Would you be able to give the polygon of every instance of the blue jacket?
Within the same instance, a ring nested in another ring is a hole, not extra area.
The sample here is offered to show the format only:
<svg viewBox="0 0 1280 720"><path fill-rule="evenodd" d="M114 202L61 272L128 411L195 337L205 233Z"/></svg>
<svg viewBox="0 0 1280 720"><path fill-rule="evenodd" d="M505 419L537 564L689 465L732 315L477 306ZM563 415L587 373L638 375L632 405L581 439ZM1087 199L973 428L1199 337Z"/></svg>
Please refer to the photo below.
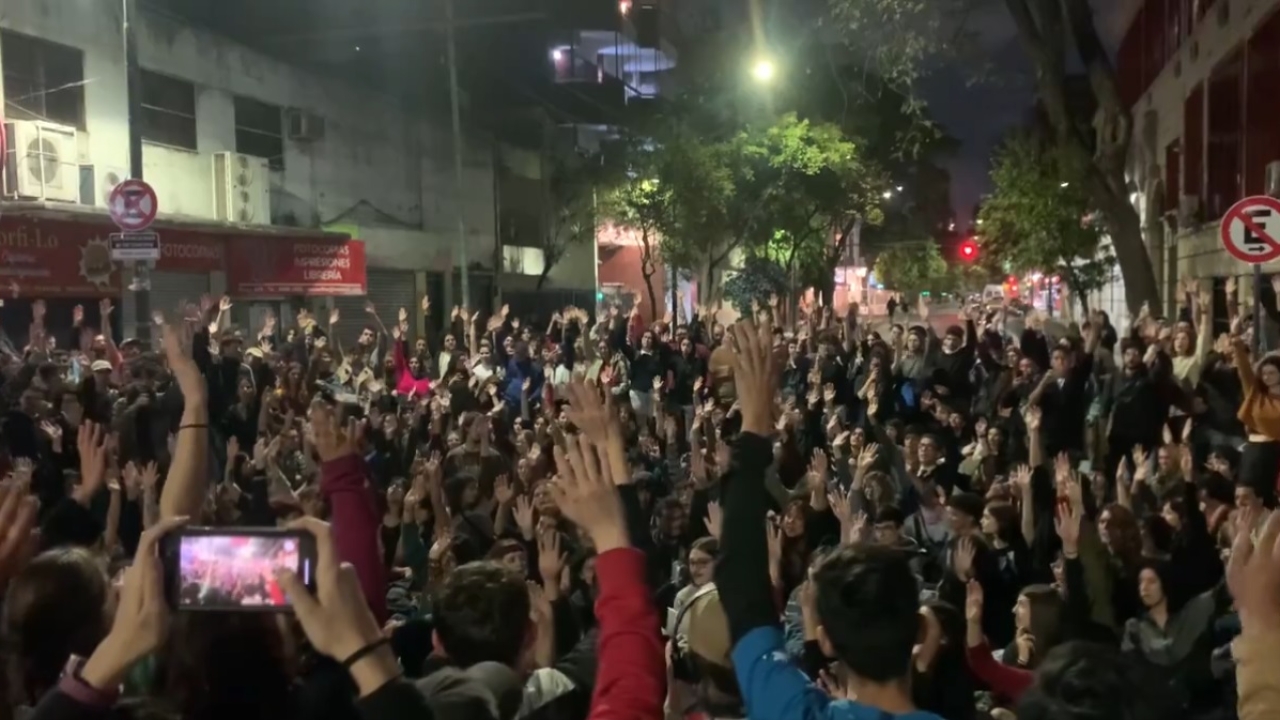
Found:
<svg viewBox="0 0 1280 720"><path fill-rule="evenodd" d="M530 358L522 361L512 356L508 363L506 375L506 385L504 395L507 408L519 413L524 380L528 377L531 381L529 396L531 404L541 395L544 378L544 374L541 366Z"/></svg>
<svg viewBox="0 0 1280 720"><path fill-rule="evenodd" d="M764 626L750 631L736 644L732 652L732 661L743 696L747 716L755 720L944 720L933 713L918 711L895 716L873 707L848 700L833 700L809 680L800 667L793 663L786 653L783 630L776 626Z"/></svg>

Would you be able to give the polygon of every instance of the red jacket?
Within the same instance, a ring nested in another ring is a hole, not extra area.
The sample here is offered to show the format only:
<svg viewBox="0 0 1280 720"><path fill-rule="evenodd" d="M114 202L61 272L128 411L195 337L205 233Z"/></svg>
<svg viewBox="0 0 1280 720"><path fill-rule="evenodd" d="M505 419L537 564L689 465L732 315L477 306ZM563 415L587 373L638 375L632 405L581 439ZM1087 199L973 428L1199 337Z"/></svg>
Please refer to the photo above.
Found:
<svg viewBox="0 0 1280 720"><path fill-rule="evenodd" d="M596 567L599 590L595 611L600 630L597 653L598 667L589 720L661 720L666 689L666 663L658 619L645 578L646 566L644 553L632 548L620 548L598 555Z"/></svg>
<svg viewBox="0 0 1280 720"><path fill-rule="evenodd" d="M363 459L353 454L321 464L320 490L331 510L331 531L339 561L350 563L356 571L365 599L374 615L380 623L387 619L386 605L387 579L379 546L381 518L374 496L367 483L367 471Z"/></svg>
<svg viewBox="0 0 1280 720"><path fill-rule="evenodd" d="M1021 696L1034 682L1034 673L1028 670L1003 664L995 659L989 646L985 642L980 645L967 648L966 653L970 670L976 678L989 687L993 693L1003 699L1016 702Z"/></svg>

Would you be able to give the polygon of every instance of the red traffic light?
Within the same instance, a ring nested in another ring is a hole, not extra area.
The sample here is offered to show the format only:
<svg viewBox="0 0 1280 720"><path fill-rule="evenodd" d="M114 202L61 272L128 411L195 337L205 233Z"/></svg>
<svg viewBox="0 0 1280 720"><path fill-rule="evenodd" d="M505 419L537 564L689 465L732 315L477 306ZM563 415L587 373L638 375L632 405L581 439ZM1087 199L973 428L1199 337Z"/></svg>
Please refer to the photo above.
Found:
<svg viewBox="0 0 1280 720"><path fill-rule="evenodd" d="M967 261L972 261L977 257L978 251L976 243L971 240L967 240L960 244L959 251L960 257Z"/></svg>

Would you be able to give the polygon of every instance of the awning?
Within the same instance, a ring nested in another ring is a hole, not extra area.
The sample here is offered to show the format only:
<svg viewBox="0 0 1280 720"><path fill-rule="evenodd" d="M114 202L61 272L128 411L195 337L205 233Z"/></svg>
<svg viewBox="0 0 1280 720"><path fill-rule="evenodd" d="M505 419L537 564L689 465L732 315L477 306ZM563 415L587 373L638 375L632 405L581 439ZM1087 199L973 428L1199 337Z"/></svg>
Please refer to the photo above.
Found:
<svg viewBox="0 0 1280 720"><path fill-rule="evenodd" d="M149 230L160 234L161 258L155 264L156 271L196 273L225 272L228 293L235 297L364 295L367 287L364 243L346 234L288 227L236 225L189 217L161 216ZM41 297L88 297L116 295L121 289L120 265L111 261L107 237L117 231L105 209L45 202L9 202L0 205L0 285L11 287L16 283L23 295Z"/></svg>

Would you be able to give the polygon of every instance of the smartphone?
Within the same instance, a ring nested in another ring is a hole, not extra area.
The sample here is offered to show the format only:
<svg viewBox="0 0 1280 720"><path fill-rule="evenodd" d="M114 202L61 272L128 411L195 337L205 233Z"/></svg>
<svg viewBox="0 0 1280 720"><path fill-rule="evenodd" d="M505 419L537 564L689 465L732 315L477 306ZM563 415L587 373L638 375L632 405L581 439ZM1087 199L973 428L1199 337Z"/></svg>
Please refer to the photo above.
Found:
<svg viewBox="0 0 1280 720"><path fill-rule="evenodd" d="M180 529L166 536L161 545L166 597L171 607L183 611L253 611L288 612L292 606L274 575L278 569L292 570L313 593L316 558L314 538L309 533L271 528L193 528Z"/></svg>

